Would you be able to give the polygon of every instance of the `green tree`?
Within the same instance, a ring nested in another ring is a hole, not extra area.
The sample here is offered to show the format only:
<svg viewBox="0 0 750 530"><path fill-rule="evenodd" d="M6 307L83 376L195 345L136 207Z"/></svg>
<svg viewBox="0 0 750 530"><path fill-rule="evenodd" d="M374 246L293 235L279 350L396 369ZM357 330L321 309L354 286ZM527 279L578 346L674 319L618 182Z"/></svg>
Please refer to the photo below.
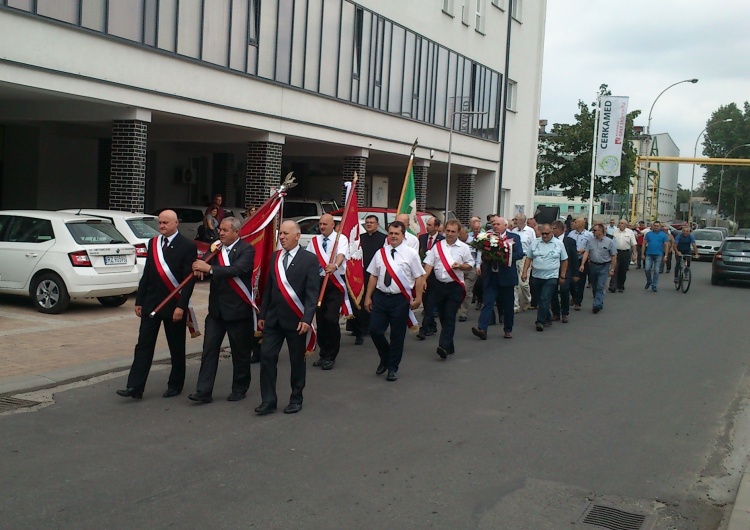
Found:
<svg viewBox="0 0 750 530"><path fill-rule="evenodd" d="M711 116L707 123L708 128L703 143L703 155L713 158L721 158L729 156L731 158L750 158L750 147L742 147L746 144L750 144L750 104L745 102L742 110L734 103L719 107ZM737 220L741 226L750 226L750 167L730 166L723 166L724 174L721 179L722 166L707 165L705 177L700 189L709 202L717 204L721 184L721 213L726 217L732 217L734 213L735 198L737 206ZM730 118L732 122L722 122Z"/></svg>
<svg viewBox="0 0 750 530"><path fill-rule="evenodd" d="M553 187L560 187L567 198L589 197L592 154L592 144L595 121L596 102L588 105L579 99L578 106L579 112L575 115L576 124L554 124L549 134L541 137L539 143L536 182L536 190L547 190ZM628 113L620 176L604 178L598 176L595 180L594 198L610 193L626 194L634 176L636 152L632 142L634 136L633 121L641 112L638 110ZM600 85L600 95L612 95L606 85Z"/></svg>

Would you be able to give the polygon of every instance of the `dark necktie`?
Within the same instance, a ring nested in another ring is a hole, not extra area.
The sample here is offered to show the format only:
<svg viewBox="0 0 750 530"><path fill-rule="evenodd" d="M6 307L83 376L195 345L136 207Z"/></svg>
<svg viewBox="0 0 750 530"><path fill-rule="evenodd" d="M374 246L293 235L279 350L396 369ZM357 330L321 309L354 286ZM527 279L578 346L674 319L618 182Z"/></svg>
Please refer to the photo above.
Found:
<svg viewBox="0 0 750 530"><path fill-rule="evenodd" d="M168 246L168 238L165 236L163 236L162 241L162 251L164 252L167 250Z"/></svg>
<svg viewBox="0 0 750 530"><path fill-rule="evenodd" d="M327 252L328 248L328 237L326 237L324 236L322 245L324 253ZM319 274L321 274L324 272L324 268L321 266L319 266Z"/></svg>
<svg viewBox="0 0 750 530"><path fill-rule="evenodd" d="M392 282L392 278L390 274L386 268L386 271L384 279L384 284L387 288L388 287L390 286ZM391 251L391 255L394 260L395 260L396 249L392 247Z"/></svg>
<svg viewBox="0 0 750 530"><path fill-rule="evenodd" d="M290 252L285 252L285 254L283 260L283 266L285 271L286 271L288 267L289 253Z"/></svg>
<svg viewBox="0 0 750 530"><path fill-rule="evenodd" d="M428 247L428 251L431 250L432 247L434 243L434 237L436 236L430 236L429 238Z"/></svg>

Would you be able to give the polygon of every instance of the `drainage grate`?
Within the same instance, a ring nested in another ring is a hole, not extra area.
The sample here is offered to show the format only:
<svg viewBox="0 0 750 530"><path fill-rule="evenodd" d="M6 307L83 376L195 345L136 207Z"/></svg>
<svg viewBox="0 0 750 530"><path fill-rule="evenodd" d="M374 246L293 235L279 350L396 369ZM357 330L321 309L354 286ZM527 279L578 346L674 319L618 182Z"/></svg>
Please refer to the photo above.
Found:
<svg viewBox="0 0 750 530"><path fill-rule="evenodd" d="M11 397L0 397L0 412L5 412L20 408L32 407L40 404L39 402L27 400L20 399Z"/></svg>
<svg viewBox="0 0 750 530"><path fill-rule="evenodd" d="M652 523L652 517L631 512L627 512L613 507L597 504L589 502L575 524L585 528L613 530L650 530Z"/></svg>

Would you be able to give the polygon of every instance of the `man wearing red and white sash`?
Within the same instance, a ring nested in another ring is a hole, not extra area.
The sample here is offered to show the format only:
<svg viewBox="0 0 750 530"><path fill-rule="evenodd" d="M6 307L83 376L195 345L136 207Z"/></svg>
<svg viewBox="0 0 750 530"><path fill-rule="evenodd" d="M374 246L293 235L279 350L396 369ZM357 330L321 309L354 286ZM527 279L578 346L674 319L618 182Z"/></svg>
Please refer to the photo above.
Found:
<svg viewBox="0 0 750 530"><path fill-rule="evenodd" d="M323 214L319 221L320 234L315 236L308 245L306 250L316 256L319 264L319 275L321 279L326 275L330 275L320 306L316 312L316 320L318 333L319 359L312 364L316 367L320 367L324 370L331 370L334 366L340 347L341 334L339 324L339 314L348 316L352 314L345 281L346 262L349 257L349 243L347 237L341 233L336 246L336 238L334 218L329 214ZM330 260L332 253L336 257L331 265Z"/></svg>
<svg viewBox="0 0 750 530"><path fill-rule="evenodd" d="M444 361L449 354L456 353L453 340L454 336L457 313L466 295L466 288L464 280L464 272L472 270L475 262L469 246L457 239L461 226L459 220L451 219L445 225L445 240L437 242L427 253L424 262L425 273L428 277L433 270L436 281L430 283L426 289L433 291L431 295L434 305L437 309L441 326L441 330L437 352Z"/></svg>
<svg viewBox="0 0 750 530"><path fill-rule="evenodd" d="M233 217L226 217L219 225L220 250L215 260L210 263L200 260L193 262L193 272L200 277L210 276L209 308L205 323L205 336L196 393L188 395L189 400L210 404L218 365L220 349L225 336L229 337L233 368L232 389L228 401L239 401L245 397L250 384L250 359L253 342L255 309L252 294L252 276L255 252L253 246L240 238L241 221Z"/></svg>
<svg viewBox="0 0 750 530"><path fill-rule="evenodd" d="M190 282L151 319L149 315L163 299L167 297L184 278L192 274L192 264L197 256L196 244L178 233L178 217L173 210L163 210L158 217L158 229L161 234L149 241L146 265L136 295L135 314L141 318L138 341L134 353L134 359L128 378L126 389L116 391L120 396L141 399L152 362L160 325L163 323L171 358L172 367L164 397L169 398L181 394L185 377L186 322L190 308L189 303L194 284Z"/></svg>
<svg viewBox="0 0 750 530"><path fill-rule="evenodd" d="M315 331L313 322L320 286L320 278L318 274L318 260L313 254L305 251L299 246L300 228L295 221L284 221L279 230L279 239L282 249L273 252L257 326L263 331L263 341L261 351L261 370L260 375L262 403L254 410L259 416L274 412L277 407L276 383L278 358L281 347L286 339L290 357L291 381L292 391L289 404L283 411L287 414L298 413L302 407L306 373L305 355L315 349Z"/></svg>
<svg viewBox="0 0 750 530"><path fill-rule="evenodd" d="M365 309L371 313L369 332L381 358L376 372L376 376L388 371L387 381L396 381L400 362L403 354L403 347L407 326L412 327L418 323L413 313L421 304L425 280L425 272L420 261L418 252L404 244L406 226L400 221L394 221L388 225L388 242L374 257L367 270L370 275L365 300ZM385 336L385 331L390 325L390 342Z"/></svg>

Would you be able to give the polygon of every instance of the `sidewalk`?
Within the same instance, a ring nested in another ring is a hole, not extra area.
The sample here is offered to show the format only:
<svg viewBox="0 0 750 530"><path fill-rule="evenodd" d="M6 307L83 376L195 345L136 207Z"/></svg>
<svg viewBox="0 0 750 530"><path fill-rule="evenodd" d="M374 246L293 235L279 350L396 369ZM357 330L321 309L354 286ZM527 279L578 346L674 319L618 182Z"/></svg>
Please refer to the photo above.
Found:
<svg viewBox="0 0 750 530"><path fill-rule="evenodd" d="M35 311L27 298L2 296L0 302L0 395L48 387L130 367L138 334L139 320L133 312L134 296L119 308L106 308L94 300L73 301L68 311L60 315L46 315ZM196 284L192 300L201 329L207 312L209 283ZM153 361L169 360L169 354L164 334L160 332ZM203 335L193 339L187 338L187 355L196 355L202 351Z"/></svg>

